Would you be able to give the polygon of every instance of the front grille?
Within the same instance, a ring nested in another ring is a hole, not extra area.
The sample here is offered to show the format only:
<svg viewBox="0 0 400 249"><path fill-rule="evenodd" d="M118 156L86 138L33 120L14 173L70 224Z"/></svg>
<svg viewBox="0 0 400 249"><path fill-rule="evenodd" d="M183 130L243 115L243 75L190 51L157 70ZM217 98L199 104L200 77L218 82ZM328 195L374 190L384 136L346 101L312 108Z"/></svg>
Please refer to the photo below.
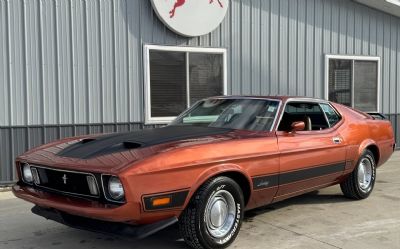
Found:
<svg viewBox="0 0 400 249"><path fill-rule="evenodd" d="M39 183L34 182L36 186L63 193L68 194L80 196L95 197L99 197L99 195L95 195L91 193L88 183L87 177L94 177L98 194L99 192L97 181L93 174L88 173L71 171L61 170L49 168L34 165L31 167L37 170L39 177Z"/></svg>

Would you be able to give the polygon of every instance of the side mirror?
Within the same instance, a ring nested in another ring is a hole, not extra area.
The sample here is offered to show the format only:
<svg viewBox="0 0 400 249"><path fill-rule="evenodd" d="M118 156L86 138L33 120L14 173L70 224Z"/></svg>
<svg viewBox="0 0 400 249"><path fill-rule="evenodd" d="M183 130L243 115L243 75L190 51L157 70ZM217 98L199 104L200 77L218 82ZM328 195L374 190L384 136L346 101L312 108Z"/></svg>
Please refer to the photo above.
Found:
<svg viewBox="0 0 400 249"><path fill-rule="evenodd" d="M305 122L301 121L296 121L298 122L293 122L291 126L291 132L302 131L305 129Z"/></svg>

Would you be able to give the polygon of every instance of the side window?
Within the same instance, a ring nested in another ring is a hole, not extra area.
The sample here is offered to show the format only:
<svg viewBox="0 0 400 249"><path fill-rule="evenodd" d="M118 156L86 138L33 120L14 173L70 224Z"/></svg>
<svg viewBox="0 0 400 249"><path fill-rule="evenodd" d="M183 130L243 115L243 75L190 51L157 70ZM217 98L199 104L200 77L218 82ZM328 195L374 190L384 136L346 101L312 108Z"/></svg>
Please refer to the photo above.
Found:
<svg viewBox="0 0 400 249"><path fill-rule="evenodd" d="M319 104L318 103L298 102L291 102L287 103L280 123L278 129L280 131L291 131L291 126L293 122L302 121L305 123L305 131L317 130L321 130L329 128L329 124L328 124L324 114Z"/></svg>
<svg viewBox="0 0 400 249"><path fill-rule="evenodd" d="M328 120L330 126L332 127L338 123L341 119L341 118L337 112L328 104L320 104L321 107L324 112L325 113Z"/></svg>

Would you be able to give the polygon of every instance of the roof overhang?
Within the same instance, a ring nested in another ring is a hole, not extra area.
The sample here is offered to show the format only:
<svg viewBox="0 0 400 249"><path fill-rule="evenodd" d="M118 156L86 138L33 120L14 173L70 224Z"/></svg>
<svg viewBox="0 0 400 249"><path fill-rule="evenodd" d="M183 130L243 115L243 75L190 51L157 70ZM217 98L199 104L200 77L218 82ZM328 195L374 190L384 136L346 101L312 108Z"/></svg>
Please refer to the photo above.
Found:
<svg viewBox="0 0 400 249"><path fill-rule="evenodd" d="M353 0L355 1L368 6L379 10L393 15L399 17L400 17L400 0Z"/></svg>

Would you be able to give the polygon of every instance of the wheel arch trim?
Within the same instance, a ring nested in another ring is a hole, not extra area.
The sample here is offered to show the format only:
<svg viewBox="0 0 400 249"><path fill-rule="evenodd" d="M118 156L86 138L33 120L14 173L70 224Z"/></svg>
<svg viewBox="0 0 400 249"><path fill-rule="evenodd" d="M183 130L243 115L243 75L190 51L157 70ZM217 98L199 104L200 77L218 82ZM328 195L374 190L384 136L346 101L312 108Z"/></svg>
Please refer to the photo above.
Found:
<svg viewBox="0 0 400 249"><path fill-rule="evenodd" d="M205 182L211 178L219 176L226 176L231 178L237 182L241 188L243 192L245 203L246 206L249 202L253 193L251 177L239 166L235 164L222 164L211 167L204 171L197 178L194 185L190 189L188 196L185 202L184 207L186 207L193 196L196 192ZM246 180L247 185L245 190L240 184L235 177L232 177L232 174L239 176Z"/></svg>
<svg viewBox="0 0 400 249"><path fill-rule="evenodd" d="M366 139L360 144L358 152L358 158L360 158L360 157L365 150L368 149L373 153L376 166L377 165L379 165L380 154L380 150L379 147L374 140L370 139Z"/></svg>

